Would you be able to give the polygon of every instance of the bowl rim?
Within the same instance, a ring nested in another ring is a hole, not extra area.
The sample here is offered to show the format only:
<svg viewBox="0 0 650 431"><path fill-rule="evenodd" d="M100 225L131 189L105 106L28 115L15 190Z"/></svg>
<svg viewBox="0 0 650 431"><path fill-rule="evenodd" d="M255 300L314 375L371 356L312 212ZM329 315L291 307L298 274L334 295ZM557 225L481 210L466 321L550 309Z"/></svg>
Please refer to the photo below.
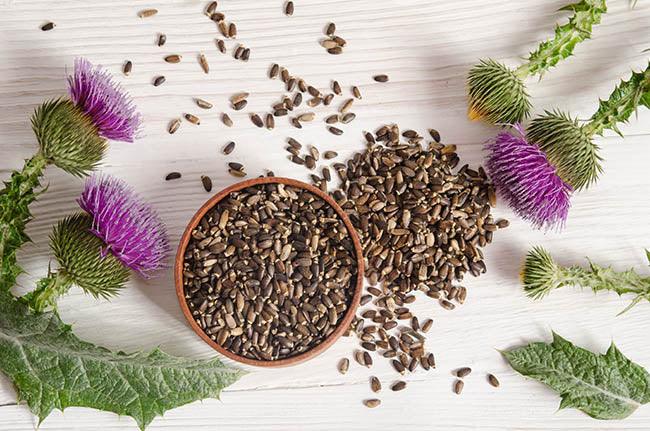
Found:
<svg viewBox="0 0 650 431"><path fill-rule="evenodd" d="M237 362L258 367L284 367L299 364L315 357L329 348L339 339L352 323L359 305L364 281L364 263L363 252L358 235L351 221L345 212L332 197L318 188L298 180L284 177L259 177L236 183L220 191L207 200L191 218L180 240L175 259L174 270L174 278L176 294L184 316L195 333L217 352ZM183 272L184 254L191 237L191 233L208 211L216 205L225 197L233 192L264 184L283 184L304 189L316 195L326 201L336 212L342 220L353 243L357 265L357 277L351 302L343 319L334 331L319 344L303 353L287 358L274 361L257 360L244 357L226 349L210 338L194 320L185 298L183 282Z"/></svg>

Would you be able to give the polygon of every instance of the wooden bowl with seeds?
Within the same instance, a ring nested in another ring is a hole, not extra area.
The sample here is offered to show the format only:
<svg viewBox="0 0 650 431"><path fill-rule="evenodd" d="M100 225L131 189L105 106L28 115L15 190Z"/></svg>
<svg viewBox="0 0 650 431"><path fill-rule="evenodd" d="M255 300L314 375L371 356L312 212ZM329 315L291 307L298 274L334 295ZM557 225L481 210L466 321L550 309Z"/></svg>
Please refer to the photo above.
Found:
<svg viewBox="0 0 650 431"><path fill-rule="evenodd" d="M359 304L363 283L364 263L360 241L350 220L341 207L328 195L317 188L293 179L274 177L262 177L237 183L221 191L206 202L191 219L180 241L174 268L175 287L181 308L192 329L211 347L228 358L244 364L263 367L282 367L298 364L314 357L326 350L349 328Z"/></svg>

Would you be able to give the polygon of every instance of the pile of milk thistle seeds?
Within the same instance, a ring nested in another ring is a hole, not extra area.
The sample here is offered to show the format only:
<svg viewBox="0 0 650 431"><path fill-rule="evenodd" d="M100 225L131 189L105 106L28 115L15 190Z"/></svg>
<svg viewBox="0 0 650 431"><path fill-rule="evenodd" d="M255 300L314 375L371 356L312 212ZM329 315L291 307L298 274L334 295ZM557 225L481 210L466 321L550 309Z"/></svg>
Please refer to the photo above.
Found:
<svg viewBox="0 0 650 431"><path fill-rule="evenodd" d="M184 256L183 281L187 303L195 321L212 340L231 352L252 359L270 361L291 357L312 349L333 333L344 317L351 303L357 276L357 269L353 242L341 218L326 201L306 190L280 184L266 184L234 192L209 211L194 230Z"/></svg>
<svg viewBox="0 0 650 431"><path fill-rule="evenodd" d="M439 302L444 309L451 310L466 300L467 288L455 285L468 273L478 276L486 271L481 248L491 243L495 230L509 226L506 220L495 221L490 212L495 203L494 191L483 169L474 170L465 165L456 170L460 160L453 145L442 145L437 131L430 130L432 141L425 143L425 139L413 130L401 132L396 125L383 126L374 134L366 133L367 149L352 156L347 162L333 164L341 180L341 186L332 194L349 216L360 237L364 253L367 279L370 285L361 299L361 307L350 329L360 339L360 348L352 355L356 362L368 368L373 365L373 355L379 355L389 361L394 369L402 375L420 368L430 370L436 367L434 355L426 350L426 334L433 325L432 320L420 321L408 306L416 300L415 292L420 291ZM364 400L366 407L378 407L380 399ZM349 359L340 361L339 372L348 371ZM462 390L462 379L453 386L457 394ZM396 382L398 390L406 386ZM462 368L462 378L469 368ZM489 383L498 386L494 377Z"/></svg>

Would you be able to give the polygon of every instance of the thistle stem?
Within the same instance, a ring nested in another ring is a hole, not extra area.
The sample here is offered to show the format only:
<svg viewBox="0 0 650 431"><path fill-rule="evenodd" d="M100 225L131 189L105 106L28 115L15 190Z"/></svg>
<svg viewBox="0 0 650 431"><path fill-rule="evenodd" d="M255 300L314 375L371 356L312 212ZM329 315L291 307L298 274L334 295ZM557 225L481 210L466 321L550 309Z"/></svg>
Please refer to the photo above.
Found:
<svg viewBox="0 0 650 431"><path fill-rule="evenodd" d="M35 290L25 295L22 299L25 300L32 309L37 312L42 312L48 308L56 305L57 299L65 294L70 289L73 284L71 279L63 269L56 272L50 272L48 276L38 281L37 286Z"/></svg>
<svg viewBox="0 0 650 431"><path fill-rule="evenodd" d="M5 183L5 188L0 191L0 290L9 290L13 285L21 269L17 266L15 253L20 246L30 240L24 232L26 224L32 219L28 206L35 200L37 195L34 190L40 186L40 179L48 162L40 150L36 155L26 161L22 170L13 172L9 181Z"/></svg>

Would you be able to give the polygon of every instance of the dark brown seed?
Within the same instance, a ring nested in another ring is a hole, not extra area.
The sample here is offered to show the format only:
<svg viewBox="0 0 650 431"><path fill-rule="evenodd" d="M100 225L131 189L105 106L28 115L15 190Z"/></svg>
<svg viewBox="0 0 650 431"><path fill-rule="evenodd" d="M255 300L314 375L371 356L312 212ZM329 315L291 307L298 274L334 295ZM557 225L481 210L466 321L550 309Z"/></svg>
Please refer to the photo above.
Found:
<svg viewBox="0 0 650 431"><path fill-rule="evenodd" d="M488 374L487 377L488 377L488 381L490 385L496 388L500 386L500 383L498 379L492 374Z"/></svg>
<svg viewBox="0 0 650 431"><path fill-rule="evenodd" d="M123 74L126 76L130 75L130 74L132 70L132 62L129 60L128 60L124 63L123 68Z"/></svg>
<svg viewBox="0 0 650 431"><path fill-rule="evenodd" d="M231 38L235 38L237 35L237 28L235 24L231 22L228 28L228 36Z"/></svg>
<svg viewBox="0 0 650 431"><path fill-rule="evenodd" d="M198 60L200 65L205 74L209 73L209 65L205 56L203 53L200 53L198 57Z"/></svg>
<svg viewBox="0 0 650 431"><path fill-rule="evenodd" d="M468 367L462 367L456 371L456 376L459 378L463 378L470 374L472 370Z"/></svg>
<svg viewBox="0 0 650 431"><path fill-rule="evenodd" d="M159 76L154 79L153 84L155 86L159 86L165 82L165 77L163 76Z"/></svg>
<svg viewBox="0 0 650 431"><path fill-rule="evenodd" d="M333 81L332 86L332 90L333 90L335 94L340 95L342 94L342 91L339 83L337 82L339 81Z"/></svg>
<svg viewBox="0 0 650 431"><path fill-rule="evenodd" d="M400 391L406 388L407 385L406 382L402 381L398 381L391 386L391 390L394 391Z"/></svg>
<svg viewBox="0 0 650 431"><path fill-rule="evenodd" d="M364 405L369 408L374 408L378 407L381 403L381 400L377 399L368 399L363 401Z"/></svg>
<svg viewBox="0 0 650 431"><path fill-rule="evenodd" d="M247 61L250 59L250 55L251 51L250 48L245 48L241 56L241 59L246 62Z"/></svg>
<svg viewBox="0 0 650 431"><path fill-rule="evenodd" d="M326 28L325 30L325 34L328 36L333 36L336 31L336 25L333 23L329 23Z"/></svg>
<svg viewBox="0 0 650 431"><path fill-rule="evenodd" d="M362 96L360 90L357 86L353 86L352 88L352 92L355 98L360 99L362 99Z"/></svg>
<svg viewBox="0 0 650 431"><path fill-rule="evenodd" d="M193 124L198 125L200 125L200 118L192 114L187 113L183 116L187 119L186 120Z"/></svg>
<svg viewBox="0 0 650 431"><path fill-rule="evenodd" d="M269 72L269 77L272 79L274 79L278 77L279 71L279 65L275 63L271 66L271 68Z"/></svg>
<svg viewBox="0 0 650 431"><path fill-rule="evenodd" d="M171 121L168 127L168 132L169 134L173 134L177 131L181 124L181 123L180 119L175 119Z"/></svg>
<svg viewBox="0 0 650 431"><path fill-rule="evenodd" d="M181 173L177 172L172 172L168 174L167 174L165 178L166 181L174 180L182 178L181 177Z"/></svg>
<svg viewBox="0 0 650 431"><path fill-rule="evenodd" d="M406 369L402 363L398 360L392 360L392 362L391 362L395 370L401 374L404 374Z"/></svg>
<svg viewBox="0 0 650 431"><path fill-rule="evenodd" d="M253 124L258 127L260 128L264 127L264 124L262 120L258 114L257 114L254 113L250 115L250 118Z"/></svg>
<svg viewBox="0 0 650 431"><path fill-rule="evenodd" d="M339 136L343 134L343 130L337 128L332 126L331 126L327 129L333 134Z"/></svg>
<svg viewBox="0 0 650 431"><path fill-rule="evenodd" d="M161 34L158 35L157 45L160 47L165 45L166 41L167 40L166 35L161 33Z"/></svg>
<svg viewBox="0 0 650 431"><path fill-rule="evenodd" d="M360 305L362 306L367 304L371 302L372 300L372 296L370 295L363 295L360 300ZM323 169L325 169L324 167Z"/></svg>
<svg viewBox="0 0 650 431"><path fill-rule="evenodd" d="M55 24L52 22L48 22L41 26L41 30L44 31L49 31L55 28Z"/></svg>
<svg viewBox="0 0 650 431"><path fill-rule="evenodd" d="M505 219L499 219L496 224L498 228L505 228L509 226L509 221Z"/></svg>
<svg viewBox="0 0 650 431"><path fill-rule="evenodd" d="M181 55L173 54L171 55L167 55L164 59L167 63L171 63L173 64L178 63L181 61L182 57Z"/></svg>
<svg viewBox="0 0 650 431"><path fill-rule="evenodd" d="M210 109L214 106L209 102L199 98L196 98L195 101L196 104L200 107L204 109Z"/></svg>
<svg viewBox="0 0 650 431"><path fill-rule="evenodd" d="M302 129L302 125L298 119L296 118L292 118L291 120L291 124L295 127L299 129Z"/></svg>
<svg viewBox="0 0 650 431"><path fill-rule="evenodd" d="M244 167L241 163L235 162L229 162L228 164L229 168L239 171L243 171Z"/></svg>
<svg viewBox="0 0 650 431"><path fill-rule="evenodd" d="M285 10L285 15L290 16L292 16L294 12L294 5L293 1L289 1L286 3Z"/></svg>
<svg viewBox="0 0 650 431"><path fill-rule="evenodd" d="M373 376L371 376L370 379L370 386L372 391L376 393L380 392L382 388L381 382L380 381L377 377Z"/></svg>
<svg viewBox="0 0 650 431"><path fill-rule="evenodd" d="M153 16L157 14L159 10L155 9L151 8L152 9L145 9L138 12L138 16L141 18L145 18Z"/></svg>
<svg viewBox="0 0 650 431"><path fill-rule="evenodd" d="M302 94L300 93L296 93L292 101L293 106L296 107L300 106L302 102L303 98Z"/></svg>
<svg viewBox="0 0 650 431"><path fill-rule="evenodd" d="M429 129L429 133L432 138L436 143L440 143L441 139L441 137L439 133L436 129Z"/></svg>
<svg viewBox="0 0 650 431"><path fill-rule="evenodd" d="M428 332L433 324L433 320L432 319L428 319L423 323L422 328L422 332Z"/></svg>
<svg viewBox="0 0 650 431"><path fill-rule="evenodd" d="M235 142L231 141L223 148L223 154L227 155L232 153L235 148L236 145Z"/></svg>
<svg viewBox="0 0 650 431"><path fill-rule="evenodd" d="M368 368L372 366L373 365L373 361L372 358L368 352L363 352L363 359L365 364Z"/></svg>
<svg viewBox="0 0 650 431"><path fill-rule="evenodd" d="M206 8L205 13L207 16L211 16L216 10L218 6L218 2L216 1L211 1Z"/></svg>
<svg viewBox="0 0 650 431"><path fill-rule="evenodd" d="M228 126L226 127L231 127L233 126L233 122L231 118L225 113L223 113L221 119L224 125Z"/></svg>
<svg viewBox="0 0 650 431"><path fill-rule="evenodd" d="M322 170L322 174L325 181L331 181L331 174L329 168L325 167L323 167Z"/></svg>
<svg viewBox="0 0 650 431"><path fill-rule="evenodd" d="M349 112L346 114L342 116L341 121L343 124L347 124L353 121L356 117L357 116L353 113Z"/></svg>
<svg viewBox="0 0 650 431"><path fill-rule="evenodd" d="M238 102L233 104L233 109L237 111L239 111L245 108L247 104L247 100L242 100Z"/></svg>
<svg viewBox="0 0 650 431"><path fill-rule="evenodd" d="M291 158L291 160L292 162L300 165L304 165L305 163L304 159L298 156L294 155Z"/></svg>
<svg viewBox="0 0 650 431"><path fill-rule="evenodd" d="M328 124L334 124L338 122L339 120L339 116L336 114L334 114L327 117L326 116L325 122Z"/></svg>
<svg viewBox="0 0 650 431"><path fill-rule="evenodd" d="M323 155L323 157L327 160L329 160L337 157L338 155L338 153L334 151L325 151Z"/></svg>
<svg viewBox="0 0 650 431"><path fill-rule="evenodd" d="M287 140L288 144L293 148L297 150L299 150L302 148L302 144L299 143L296 139L289 137Z"/></svg>
<svg viewBox="0 0 650 431"><path fill-rule="evenodd" d="M223 13L219 12L215 12L210 15L210 19L216 23L220 25L222 24L225 19L225 15Z"/></svg>
<svg viewBox="0 0 650 431"><path fill-rule="evenodd" d="M338 47L335 47L327 49L327 51L329 54L336 55L342 54L343 51L341 47L340 46L336 46Z"/></svg>
<svg viewBox="0 0 650 431"><path fill-rule="evenodd" d="M341 106L339 110L342 114L344 114L350 111L354 102L354 99L350 98L351 99L347 99Z"/></svg>
<svg viewBox="0 0 650 431"><path fill-rule="evenodd" d="M227 50L225 43L222 39L217 39L216 42L216 44L219 50L222 54L224 54L228 51Z"/></svg>
<svg viewBox="0 0 650 431"><path fill-rule="evenodd" d="M339 372L342 374L346 374L349 368L349 359L345 358L344 358L340 360L338 367Z"/></svg>
<svg viewBox="0 0 650 431"><path fill-rule="evenodd" d="M464 387L464 382L461 380L457 380L454 385L454 392L458 395L460 395Z"/></svg>
<svg viewBox="0 0 650 431"><path fill-rule="evenodd" d="M372 78L377 82L384 83L389 81L389 79L388 75L382 74L378 75L376 75Z"/></svg>
<svg viewBox="0 0 650 431"><path fill-rule="evenodd" d="M205 192L210 192L212 189L212 181L210 177L205 175L201 176L201 178L204 189L207 191Z"/></svg>
<svg viewBox="0 0 650 431"><path fill-rule="evenodd" d="M360 344L363 348L369 351L374 351L376 350L376 346L374 343L368 342L364 342Z"/></svg>

